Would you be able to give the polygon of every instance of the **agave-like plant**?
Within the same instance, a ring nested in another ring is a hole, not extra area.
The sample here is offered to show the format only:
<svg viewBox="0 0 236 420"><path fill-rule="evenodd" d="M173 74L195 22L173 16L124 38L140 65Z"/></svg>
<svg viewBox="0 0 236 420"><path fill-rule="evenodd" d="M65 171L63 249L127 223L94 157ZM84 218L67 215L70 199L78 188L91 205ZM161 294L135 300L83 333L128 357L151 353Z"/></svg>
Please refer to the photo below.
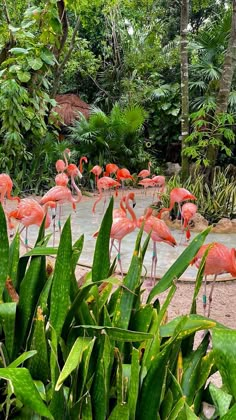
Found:
<svg viewBox="0 0 236 420"><path fill-rule="evenodd" d="M202 415L202 401L208 400L214 405L217 414L224 415L229 409L234 411L235 397L234 353L236 348L236 331L229 330L209 319L196 315L196 301L203 277L204 261L201 265L196 281L190 314L165 323L165 315L176 289L176 282L188 266L207 236L209 229L199 234L157 284L148 295L146 305L142 299L142 279L141 275L143 260L149 241L149 237L141 244L142 230L138 234L129 270L122 281L114 276L114 263L110 264L109 251L110 230L112 221L113 200L112 199L100 227L93 260L92 271L88 273L83 284L78 286L75 269L83 247L83 236L72 245L70 218L65 223L58 249L48 247L42 224L35 247L25 255L19 256L19 233L9 247L5 216L0 205L1 264L0 277L0 321L1 357L0 362L1 400L0 413L3 418L19 418L80 419L131 419L158 418L166 419L189 418L194 419ZM196 331L216 328L213 332L213 350L208 350L210 337L208 332L197 348L192 348ZM205 392L206 380L217 368L221 372L224 383L224 391L211 384ZM169 288L169 292L163 306L159 305L158 294ZM55 266L49 270L45 260L48 255L56 256Z"/></svg>

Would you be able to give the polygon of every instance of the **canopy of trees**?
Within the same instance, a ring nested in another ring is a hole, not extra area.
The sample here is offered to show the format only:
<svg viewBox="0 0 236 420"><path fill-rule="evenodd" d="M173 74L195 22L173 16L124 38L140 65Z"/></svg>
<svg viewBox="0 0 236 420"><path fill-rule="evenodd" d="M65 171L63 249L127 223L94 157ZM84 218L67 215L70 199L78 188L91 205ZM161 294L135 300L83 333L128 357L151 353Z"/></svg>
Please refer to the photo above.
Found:
<svg viewBox="0 0 236 420"><path fill-rule="evenodd" d="M236 60L236 1L214 0L92 0L73 1L69 0L37 1L34 5L26 0L3 0L0 10L0 164L2 171L13 171L21 186L28 167L32 167L31 161L35 162L35 178L44 177L45 169L42 165L42 149L46 155L46 164L58 154L63 146L55 140L59 137L50 110L56 105L55 96L59 94L73 93L79 95L81 99L93 106L91 114L99 115L102 125L102 114L111 120L121 118L128 110L133 113L133 119L136 130L135 136L117 131L115 140L121 151L120 156L118 146L115 154L106 152L104 156L113 156L117 161L122 159L124 147L130 150L135 137L138 143L138 153L133 157L131 170L135 171L151 158L157 167L163 165L166 160L182 162L185 177L190 163L195 162L205 167L235 163L234 128L234 116L236 104L236 86L234 72ZM81 125L77 124L78 135L82 143L85 137L92 139L94 151L102 141L108 150L113 150L114 140L104 126L97 135L92 126L81 120ZM78 136L75 145L79 153L80 140ZM99 160L99 153L93 153L94 160ZM74 126L70 142L76 136ZM137 106L145 118L141 118ZM116 113L114 106L121 111Z"/></svg>

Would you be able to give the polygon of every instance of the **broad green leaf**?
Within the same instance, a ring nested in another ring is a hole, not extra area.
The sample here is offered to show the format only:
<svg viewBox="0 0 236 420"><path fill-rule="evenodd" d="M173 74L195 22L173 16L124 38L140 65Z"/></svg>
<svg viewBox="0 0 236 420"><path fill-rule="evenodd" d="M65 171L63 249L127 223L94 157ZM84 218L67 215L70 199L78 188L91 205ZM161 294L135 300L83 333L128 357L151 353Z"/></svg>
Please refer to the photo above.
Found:
<svg viewBox="0 0 236 420"><path fill-rule="evenodd" d="M46 334L45 322L42 310L40 306L37 307L37 312L34 319L30 341L31 342L30 347L33 351L33 349L37 351L37 354L27 363L27 367L29 370L33 378L36 378L46 384L50 376L49 374L48 351L48 346Z"/></svg>
<svg viewBox="0 0 236 420"><path fill-rule="evenodd" d="M147 302L150 302L154 297L160 293L164 292L168 288L169 288L171 284L181 276L185 271L204 242L206 237L211 229L210 227L205 230L197 235L183 252L178 258L175 262L164 275L160 281L154 287L149 294Z"/></svg>
<svg viewBox="0 0 236 420"><path fill-rule="evenodd" d="M135 247L130 266L128 272L123 281L124 288L120 288L119 296L117 300L113 321L113 325L117 327L124 328L128 328L133 307L133 304L135 295L135 291L138 286L140 282L141 273L142 269L142 261L139 255L141 241L142 235L142 229L137 236Z"/></svg>
<svg viewBox="0 0 236 420"><path fill-rule="evenodd" d="M133 347L132 351L131 370L130 380L129 387L128 397L128 401L130 420L135 420L135 414L137 405L139 390L139 375L140 371L139 358L139 351L135 348Z"/></svg>
<svg viewBox="0 0 236 420"><path fill-rule="evenodd" d="M148 419L148 418L152 419L156 418L157 413L159 410L161 402L162 391L165 386L166 377L169 361L169 357L171 349L170 345L164 348L151 362L146 375L143 381L138 400L138 405L136 415L137 420Z"/></svg>
<svg viewBox="0 0 236 420"><path fill-rule="evenodd" d="M66 316L70 308L70 298L71 276L72 276L71 269L72 243L70 217L69 217L66 222L63 228L57 255L54 272L51 292L50 313L50 321L52 326L56 332L59 337L66 318Z"/></svg>
<svg viewBox="0 0 236 420"><path fill-rule="evenodd" d="M40 414L40 415L50 419L54 419L52 415L44 403L32 379L28 370L24 368L0 368L0 377L6 380L11 382L14 390L14 393L19 400L26 406L30 407L34 412Z"/></svg>
<svg viewBox="0 0 236 420"><path fill-rule="evenodd" d="M55 390L58 391L64 381L71 373L74 370L78 367L82 358L83 353L88 347L92 339L83 337L78 337L73 346L68 356L64 366L60 374L56 384Z"/></svg>
<svg viewBox="0 0 236 420"><path fill-rule="evenodd" d="M110 237L110 233L112 222L113 201L114 203L113 197L112 197L101 224L96 242L93 260L92 271L92 281L94 282L102 280L107 278L108 276L110 265L109 247Z"/></svg>
<svg viewBox="0 0 236 420"><path fill-rule="evenodd" d="M55 58L52 52L45 47L44 47L40 54L40 58L47 64L49 65L53 65L55 61Z"/></svg>
<svg viewBox="0 0 236 420"><path fill-rule="evenodd" d="M0 267L0 304L2 300L2 295L5 285L5 281L6 283L8 273L9 255L9 243L8 239L7 226L5 214L1 202L0 205L0 245L1 243L0 250L0 262L1 260Z"/></svg>
<svg viewBox="0 0 236 420"><path fill-rule="evenodd" d="M216 328L213 329L212 340L215 363L222 377L223 384L225 384L230 394L232 394L235 399L236 397L236 374L235 376L236 368L236 331L234 330Z"/></svg>
<svg viewBox="0 0 236 420"><path fill-rule="evenodd" d="M27 83L31 78L31 74L29 72L25 71L18 71L17 74L18 79L22 82L25 83Z"/></svg>
<svg viewBox="0 0 236 420"><path fill-rule="evenodd" d="M104 333L99 338L97 342L98 347L99 351L97 355L97 362L95 368L94 378L91 390L91 396L93 409L96 420L103 420L107 418L109 402L110 383L111 367L113 363L114 357L114 351L113 346L110 341L109 337Z"/></svg>
<svg viewBox="0 0 236 420"><path fill-rule="evenodd" d="M79 329L86 330L86 332L89 336L93 337L94 335L98 336L103 334L106 333L112 341L113 340L120 341L135 342L147 340L153 338L153 335L148 333L132 331L115 327L90 325L81 325L77 327L74 328Z"/></svg>
<svg viewBox="0 0 236 420"><path fill-rule="evenodd" d="M14 286L16 285L17 273L18 265L19 261L20 247L20 236L18 232L17 232L12 241L10 245L9 252L9 277L10 277L12 281Z"/></svg>
<svg viewBox="0 0 236 420"><path fill-rule="evenodd" d="M228 411L233 397L232 396L221 389L217 387L212 383L210 383L209 388L209 390L215 406L217 407L220 417L220 418L225 415Z"/></svg>
<svg viewBox="0 0 236 420"><path fill-rule="evenodd" d="M113 409L111 414L108 418L108 420L128 420L130 419L129 412L129 408L127 404L127 403L120 404L116 405L114 409Z"/></svg>
<svg viewBox="0 0 236 420"><path fill-rule="evenodd" d="M212 320L199 315L190 315L186 316L186 323L183 325L182 330L180 333L180 338L183 338L192 333L201 330L209 329L214 327L218 324L216 322ZM180 321L183 317L181 316L177 317L168 323L160 327L160 333L161 337L170 337L174 334L176 326L177 326Z"/></svg>
<svg viewBox="0 0 236 420"><path fill-rule="evenodd" d="M186 416L186 420L198 420L199 418L192 410L186 402L185 404L185 410Z"/></svg>
<svg viewBox="0 0 236 420"><path fill-rule="evenodd" d="M14 55L21 55L21 54L25 55L29 54L29 50L24 48L16 47L12 48L8 51L10 52Z"/></svg>
<svg viewBox="0 0 236 420"><path fill-rule="evenodd" d="M40 69L43 65L43 61L38 57L33 57L35 58L31 57L30 59L30 56L27 60L28 63L31 68L36 71Z"/></svg>
<svg viewBox="0 0 236 420"><path fill-rule="evenodd" d="M184 359L184 365L182 378L181 382L181 386L184 394L186 398L186 404L193 405L195 395L197 391L198 377L201 372L200 367L201 369L201 361L203 356L205 356L209 343L209 333L204 338L201 343L195 351L191 352L189 356Z"/></svg>
<svg viewBox="0 0 236 420"><path fill-rule="evenodd" d="M175 405L170 414L168 418L168 420L178 420L181 412L182 411L185 404L185 398L184 396L179 399L179 400Z"/></svg>
<svg viewBox="0 0 236 420"><path fill-rule="evenodd" d="M36 247L24 254L24 257L37 256L43 256L56 255L58 251L58 249L57 248L49 247L40 247L38 246Z"/></svg>
<svg viewBox="0 0 236 420"><path fill-rule="evenodd" d="M221 420L235 420L236 416L236 404L234 404L226 414L222 417L221 416Z"/></svg>
<svg viewBox="0 0 236 420"><path fill-rule="evenodd" d="M6 303L1 303L0 306L0 322L4 332L5 338L5 344L8 354L9 359L11 360L13 353L14 340L15 332L15 327L16 307L16 303L14 302L8 302Z"/></svg>
<svg viewBox="0 0 236 420"><path fill-rule="evenodd" d="M36 350L33 350L25 352L22 354L16 359L11 363L8 366L8 368L16 368L20 365L22 364L28 359L36 355L37 351Z"/></svg>

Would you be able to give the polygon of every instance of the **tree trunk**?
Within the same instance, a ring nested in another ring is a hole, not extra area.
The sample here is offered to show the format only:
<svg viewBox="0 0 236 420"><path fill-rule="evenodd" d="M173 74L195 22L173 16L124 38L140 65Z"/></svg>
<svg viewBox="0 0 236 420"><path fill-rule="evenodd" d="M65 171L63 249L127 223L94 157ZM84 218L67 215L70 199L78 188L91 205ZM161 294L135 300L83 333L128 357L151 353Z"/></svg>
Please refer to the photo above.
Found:
<svg viewBox="0 0 236 420"><path fill-rule="evenodd" d="M188 31L187 27L189 22L189 0L182 0L181 5L181 16L180 29L181 43L180 47L181 69L181 109L182 107L181 116L181 129L182 151L182 180L186 179L189 173L189 161L188 157L183 154L183 152L186 146L185 141L186 138L189 134L189 86L188 63L188 44L187 35Z"/></svg>
<svg viewBox="0 0 236 420"><path fill-rule="evenodd" d="M227 112L229 96L234 72L236 64L236 0L232 0L232 16L231 31L227 50L225 55L222 73L221 75L220 84L216 105L215 115ZM216 163L218 152L218 148L211 145L209 145L207 156L210 163L209 167L213 168Z"/></svg>

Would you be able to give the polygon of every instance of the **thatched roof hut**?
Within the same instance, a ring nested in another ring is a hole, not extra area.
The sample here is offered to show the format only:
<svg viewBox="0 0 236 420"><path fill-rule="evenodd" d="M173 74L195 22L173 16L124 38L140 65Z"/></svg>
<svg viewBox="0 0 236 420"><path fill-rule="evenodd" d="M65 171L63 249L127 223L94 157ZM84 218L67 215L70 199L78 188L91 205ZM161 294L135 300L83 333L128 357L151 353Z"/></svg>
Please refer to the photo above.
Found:
<svg viewBox="0 0 236 420"><path fill-rule="evenodd" d="M79 119L79 112L80 112L87 118L89 117L90 111L90 106L79 98L79 96L74 94L64 94L62 95L56 95L55 99L57 102L57 106L52 109L52 111L58 113L61 118L61 119L66 126L72 125L75 119Z"/></svg>

